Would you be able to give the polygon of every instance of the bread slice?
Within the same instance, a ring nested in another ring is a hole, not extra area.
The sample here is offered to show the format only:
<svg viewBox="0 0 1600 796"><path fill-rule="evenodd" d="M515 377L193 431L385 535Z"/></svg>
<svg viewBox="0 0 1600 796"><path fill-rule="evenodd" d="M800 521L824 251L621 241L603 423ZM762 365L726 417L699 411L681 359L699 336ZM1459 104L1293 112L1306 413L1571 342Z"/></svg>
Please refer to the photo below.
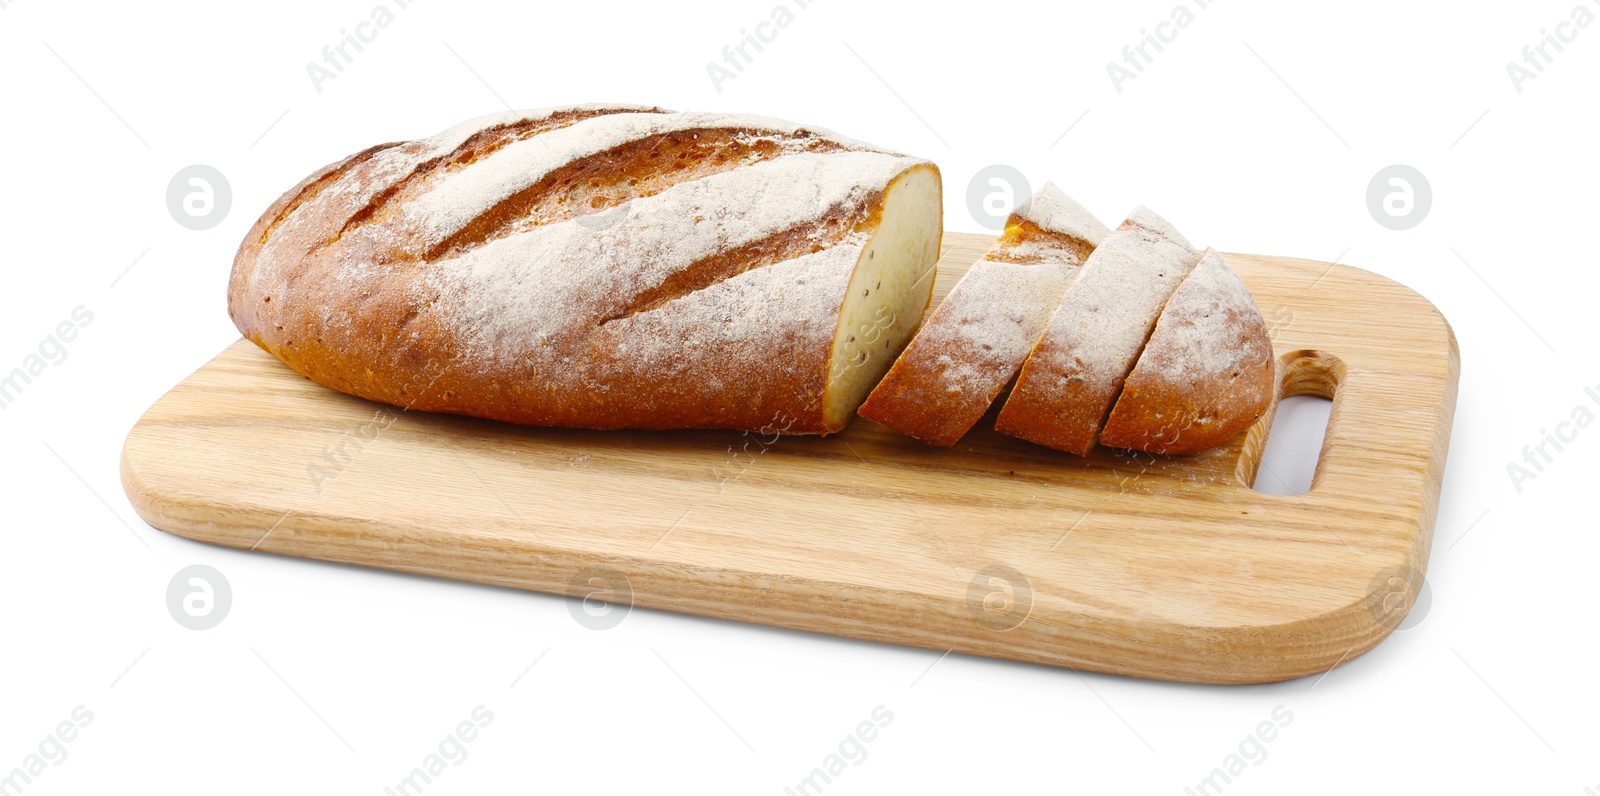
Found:
<svg viewBox="0 0 1600 796"><path fill-rule="evenodd" d="M1110 230L1052 184L1048 183L1014 211L1000 237L939 305L858 412L863 416L932 445L953 446L985 413L1028 356L1079 267Z"/></svg>
<svg viewBox="0 0 1600 796"><path fill-rule="evenodd" d="M431 138L370 148L312 175L267 210L238 250L229 291L230 313L243 334L302 374L334 389L399 406L535 424L607 428L719 427L781 433L828 433L841 429L914 332L929 302L942 229L941 178L935 165L818 129L760 116L667 112L658 108L591 105L494 115L460 125Z"/></svg>
<svg viewBox="0 0 1600 796"><path fill-rule="evenodd" d="M1091 449L1113 403L1169 296L1197 263L1200 255L1168 221L1141 206L1099 244L1066 292L1047 329L1019 373L1016 384L998 416L996 426L998 431L1083 456Z"/></svg>
<svg viewBox="0 0 1600 796"><path fill-rule="evenodd" d="M1191 453L1224 444L1259 419L1270 404L1276 383L1273 353L1265 322L1248 289L1221 254L1209 248L1168 300L1098 439L1101 445L1167 454Z"/></svg>

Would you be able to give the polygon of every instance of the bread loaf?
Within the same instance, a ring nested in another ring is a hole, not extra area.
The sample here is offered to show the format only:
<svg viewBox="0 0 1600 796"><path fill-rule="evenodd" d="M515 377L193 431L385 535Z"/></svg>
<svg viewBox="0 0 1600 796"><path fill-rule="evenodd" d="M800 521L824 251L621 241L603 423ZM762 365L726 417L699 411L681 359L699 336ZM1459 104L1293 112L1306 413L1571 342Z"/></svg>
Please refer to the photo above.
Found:
<svg viewBox="0 0 1600 796"><path fill-rule="evenodd" d="M1168 221L1141 206L1099 244L1065 293L1046 330L1019 373L1016 384L998 416L997 431L1084 456L1090 451L1124 381L1150 334L1163 304L1196 264L1200 255Z"/></svg>
<svg viewBox="0 0 1600 796"><path fill-rule="evenodd" d="M952 447L982 416L1029 355L1080 266L1110 230L1052 184L1047 183L1010 216L1001 236L940 304L858 411L861 415L930 444Z"/></svg>
<svg viewBox="0 0 1600 796"><path fill-rule="evenodd" d="M403 407L457 413L522 423L603 428L715 427L792 433L839 431L909 339L928 305L942 228L940 176L935 165L816 129L757 116L670 112L635 106L582 106L484 117L421 140L373 147L314 173L268 209L239 248L229 289L230 313L241 333L307 377L338 390Z"/></svg>
<svg viewBox="0 0 1600 796"><path fill-rule="evenodd" d="M1220 253L1209 249L1168 300L1098 439L1102 445L1168 454L1190 453L1222 445L1259 419L1271 402L1275 381L1272 347L1263 319L1247 288Z"/></svg>

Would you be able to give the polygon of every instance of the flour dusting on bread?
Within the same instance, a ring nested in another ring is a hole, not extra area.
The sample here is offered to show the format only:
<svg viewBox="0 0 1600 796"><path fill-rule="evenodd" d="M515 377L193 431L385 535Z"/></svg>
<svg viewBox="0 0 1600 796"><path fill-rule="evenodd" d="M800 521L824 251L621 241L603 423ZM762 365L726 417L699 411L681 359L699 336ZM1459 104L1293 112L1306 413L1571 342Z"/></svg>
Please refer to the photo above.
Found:
<svg viewBox="0 0 1600 796"><path fill-rule="evenodd" d="M1220 253L1208 249L1190 274L1168 300L1100 435L1100 444L1166 454L1190 453L1223 444L1261 417L1270 404L1275 386L1273 351L1263 319L1248 289Z"/></svg>
<svg viewBox="0 0 1600 796"><path fill-rule="evenodd" d="M390 403L532 423L586 426L762 428L783 415L792 434L837 431L911 333L927 302L940 234L938 172L931 164L820 130L761 116L670 112L648 107L591 105L484 117L419 141L376 147L314 174L268 210L241 248L230 290L230 308L242 332L298 370L329 386Z"/></svg>
<svg viewBox="0 0 1600 796"><path fill-rule="evenodd" d="M997 418L998 431L1082 455L1092 448L1102 424L1168 297L1199 259L1199 255L1168 221L1140 206L1097 247L1063 297L1038 345L1019 373L1016 385Z"/></svg>

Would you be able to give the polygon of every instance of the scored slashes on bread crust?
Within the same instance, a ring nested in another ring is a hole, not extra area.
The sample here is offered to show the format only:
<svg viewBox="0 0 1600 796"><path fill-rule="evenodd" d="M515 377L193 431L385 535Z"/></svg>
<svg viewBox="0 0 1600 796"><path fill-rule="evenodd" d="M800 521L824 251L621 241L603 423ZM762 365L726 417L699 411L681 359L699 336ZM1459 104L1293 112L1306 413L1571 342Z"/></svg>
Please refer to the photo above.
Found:
<svg viewBox="0 0 1600 796"><path fill-rule="evenodd" d="M1000 237L939 305L859 410L860 415L930 444L951 447L978 422L1033 349L1060 300L1082 264L1110 230L1054 185L1047 183L1011 215Z"/></svg>
<svg viewBox="0 0 1600 796"><path fill-rule="evenodd" d="M933 164L819 130L758 116L671 112L636 106L578 106L484 117L421 140L373 147L316 172L273 204L250 232L237 254L229 292L230 313L242 334L310 379L344 392L408 408L451 412L522 423L600 428L717 427L791 433L839 431L914 331L929 302L942 229L939 173Z"/></svg>

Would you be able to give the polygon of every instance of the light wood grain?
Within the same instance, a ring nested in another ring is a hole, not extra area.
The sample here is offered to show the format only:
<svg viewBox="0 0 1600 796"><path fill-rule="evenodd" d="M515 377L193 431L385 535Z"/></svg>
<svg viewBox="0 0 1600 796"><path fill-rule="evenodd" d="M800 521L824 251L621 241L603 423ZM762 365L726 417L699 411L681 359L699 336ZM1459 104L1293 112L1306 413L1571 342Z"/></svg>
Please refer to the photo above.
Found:
<svg viewBox="0 0 1600 796"><path fill-rule="evenodd" d="M1229 254L1270 323L1285 392L1331 395L1335 405L1311 492L1281 497L1250 490L1271 415L1227 447L1188 457L1163 458L1102 450L1082 459L995 434L992 413L953 450L934 449L859 418L839 436L777 438L723 431L610 432L522 427L392 409L327 390L298 376L246 341L237 342L158 401L129 433L122 458L123 485L140 516L161 530L218 544L564 594L584 569L597 566L625 585L638 605L881 641L1162 679L1224 683L1272 682L1325 670L1375 646L1404 615L1427 562L1456 393L1460 357L1449 325L1426 300L1394 282L1356 268L1274 257ZM935 293L940 298L990 243L983 236L948 234Z"/></svg>

